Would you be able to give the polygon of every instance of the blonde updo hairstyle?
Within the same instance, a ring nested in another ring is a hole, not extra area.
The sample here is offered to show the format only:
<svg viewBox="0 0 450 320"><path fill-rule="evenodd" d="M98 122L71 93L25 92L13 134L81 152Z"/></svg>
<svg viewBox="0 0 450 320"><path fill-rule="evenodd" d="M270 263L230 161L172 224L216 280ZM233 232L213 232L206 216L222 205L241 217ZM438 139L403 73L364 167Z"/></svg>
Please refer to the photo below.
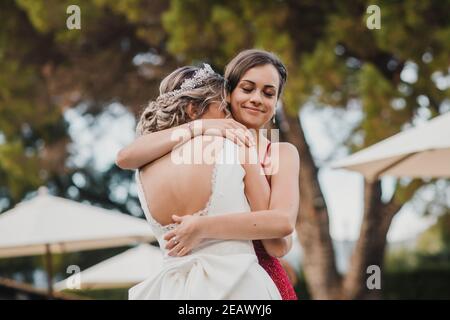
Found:
<svg viewBox="0 0 450 320"><path fill-rule="evenodd" d="M224 79L217 73L208 76L198 87L173 95L168 95L165 93L180 89L184 81L193 77L200 68L192 66L185 66L177 69L163 79L160 85L160 94L156 100L150 102L141 115L135 132L138 136L162 130L183 124L192 120L187 113L187 107L191 104L193 105L196 118L200 118L208 109L209 105L214 102L218 102L228 116L230 113L226 105L224 97Z"/></svg>

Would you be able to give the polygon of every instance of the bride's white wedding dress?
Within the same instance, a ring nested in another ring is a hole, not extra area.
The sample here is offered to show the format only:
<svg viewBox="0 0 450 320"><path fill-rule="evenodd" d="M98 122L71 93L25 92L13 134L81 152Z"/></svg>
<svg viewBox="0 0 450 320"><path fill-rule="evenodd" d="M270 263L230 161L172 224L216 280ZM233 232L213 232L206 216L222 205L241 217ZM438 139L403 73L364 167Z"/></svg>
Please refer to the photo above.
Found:
<svg viewBox="0 0 450 320"><path fill-rule="evenodd" d="M255 299L281 299L280 293L272 280L266 272L259 264L251 241L233 240L206 240L188 255L181 257L171 257L165 248L166 242L162 237L166 232L174 228L175 224L163 226L154 219L149 211L144 194L138 170L136 176L140 202L146 217L158 241L164 256L162 270L157 274L132 287L129 291L129 299L234 299L238 300ZM249 212L250 208L244 192L243 178L245 174L243 167L236 160L237 146L225 138L223 147L213 169L211 195L205 208L194 214L205 215L218 215L235 212Z"/></svg>

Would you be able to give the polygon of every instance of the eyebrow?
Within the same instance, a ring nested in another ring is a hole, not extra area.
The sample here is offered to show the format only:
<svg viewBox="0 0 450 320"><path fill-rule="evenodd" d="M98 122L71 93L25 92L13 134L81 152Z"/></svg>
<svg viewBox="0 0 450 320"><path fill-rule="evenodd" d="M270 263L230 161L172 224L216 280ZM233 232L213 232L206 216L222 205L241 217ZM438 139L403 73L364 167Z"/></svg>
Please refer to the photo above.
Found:
<svg viewBox="0 0 450 320"><path fill-rule="evenodd" d="M242 80L241 81L241 82L245 81L250 83L254 85L256 85L256 83L250 80L244 79ZM272 85L264 85L264 87L270 87L275 89L276 91L276 86Z"/></svg>

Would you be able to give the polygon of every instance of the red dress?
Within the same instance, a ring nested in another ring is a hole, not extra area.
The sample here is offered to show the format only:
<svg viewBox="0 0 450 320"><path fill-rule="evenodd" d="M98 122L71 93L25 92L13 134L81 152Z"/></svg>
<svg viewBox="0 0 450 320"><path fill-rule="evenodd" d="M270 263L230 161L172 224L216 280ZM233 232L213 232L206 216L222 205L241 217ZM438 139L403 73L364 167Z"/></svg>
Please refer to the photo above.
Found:
<svg viewBox="0 0 450 320"><path fill-rule="evenodd" d="M254 240L253 243L256 255L257 255L259 264L262 266L272 279L277 287L280 293L283 300L298 300L294 289L290 281L286 272L278 259L269 255L265 249L263 245L261 240ZM270 141L267 147L265 158L262 165L264 164L271 144Z"/></svg>
<svg viewBox="0 0 450 320"><path fill-rule="evenodd" d="M272 279L277 287L280 293L283 300L298 300L294 289L290 281L286 272L278 259L271 256L267 253L261 241L262 240L254 240L253 243L258 260L259 264L262 266Z"/></svg>

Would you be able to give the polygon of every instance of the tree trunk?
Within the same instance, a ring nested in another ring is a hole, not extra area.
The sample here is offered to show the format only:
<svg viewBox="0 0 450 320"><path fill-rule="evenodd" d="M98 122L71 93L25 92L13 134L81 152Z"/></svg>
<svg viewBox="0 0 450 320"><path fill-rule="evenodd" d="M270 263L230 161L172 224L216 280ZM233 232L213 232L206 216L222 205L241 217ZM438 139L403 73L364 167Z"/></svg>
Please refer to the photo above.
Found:
<svg viewBox="0 0 450 320"><path fill-rule="evenodd" d="M387 234L393 218L406 201L396 199L396 194L403 191L398 189L395 194L389 202L383 203L381 197L381 182L378 180L374 182L365 180L364 191L364 213L359 236L352 255L347 273L344 278L337 272L334 249L329 231L329 221L327 207L319 183L317 173L318 171L306 140L298 115L293 116L284 111L277 117L281 134L280 138L295 145L300 155L300 174L299 181L301 198L296 228L304 254L303 268L306 278L309 293L313 299L380 299L383 286L382 276L384 256L387 240ZM381 290L368 288L367 281L373 271L368 273L368 268L372 265L379 266L381 273ZM418 183L412 183L402 192L407 192L409 198L422 185Z"/></svg>
<svg viewBox="0 0 450 320"><path fill-rule="evenodd" d="M351 258L350 265L343 283L343 298L348 299L377 299L381 298L381 292L383 285L381 278L381 289L369 289L367 283L367 279L371 276L371 272L368 273L368 267L372 265L379 267L382 275L384 255L386 246L386 237L393 217L400 208L400 206L394 206L393 203L383 204L381 197L381 183L379 180L372 182L365 180L364 193L364 214L360 231L360 235L356 244Z"/></svg>
<svg viewBox="0 0 450 320"><path fill-rule="evenodd" d="M285 112L280 116L281 139L296 145L300 155L300 176L299 181L301 198L296 228L304 254L303 266L310 295L314 299L376 299L381 298L381 290L369 290L367 286L367 279L371 274L367 274L367 267L371 265L379 266L381 271L383 263L386 244L386 238L393 216L400 210L401 206L395 203L394 198L388 203L384 204L381 199L381 181L371 182L365 181L364 197L364 214L361 227L360 235L351 258L348 271L344 278L337 272L334 249L329 231L329 221L327 207L318 181L317 170L300 122L298 116L292 116ZM381 289L384 287L381 278Z"/></svg>
<svg viewBox="0 0 450 320"><path fill-rule="evenodd" d="M329 231L329 222L326 204L319 183L317 174L318 170L315 164L300 123L298 115L292 116L285 112L282 116L282 120L280 124L282 139L291 143L297 147L300 157L300 176L299 181L301 198L296 228L304 254L304 259L303 266L307 282L309 293L313 299L338 299L341 295L341 278L336 269L334 250L331 237Z"/></svg>

